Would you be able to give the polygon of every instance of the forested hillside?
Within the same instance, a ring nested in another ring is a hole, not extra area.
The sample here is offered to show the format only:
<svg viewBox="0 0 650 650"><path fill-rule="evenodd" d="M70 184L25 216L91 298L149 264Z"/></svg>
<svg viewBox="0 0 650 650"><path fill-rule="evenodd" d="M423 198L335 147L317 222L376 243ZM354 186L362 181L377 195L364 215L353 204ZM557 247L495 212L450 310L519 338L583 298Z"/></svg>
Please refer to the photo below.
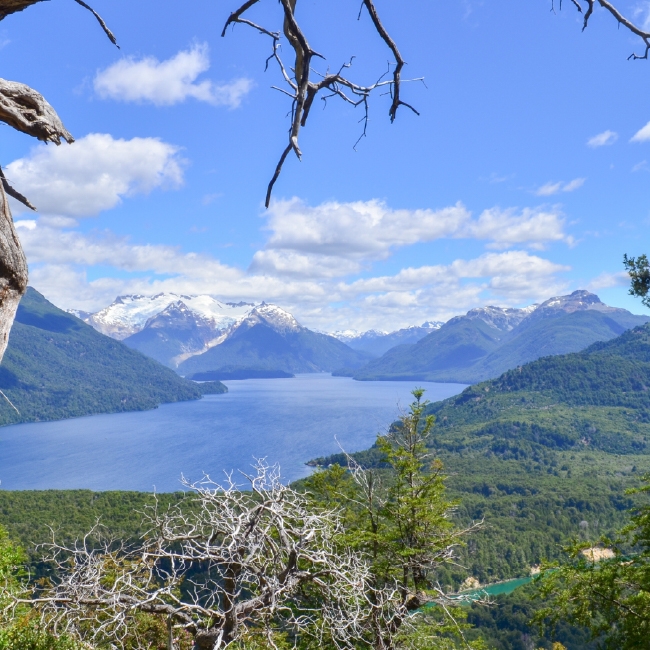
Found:
<svg viewBox="0 0 650 650"><path fill-rule="evenodd" d="M0 366L0 388L6 397L0 396L0 425L22 422L52 420L92 414L151 409L162 403L198 399L204 394L226 392L226 387L218 382L199 384L182 379L171 370L97 331L77 318L55 307L30 287L22 300L11 333L8 347Z"/></svg>
<svg viewBox="0 0 650 650"><path fill-rule="evenodd" d="M485 518L487 527L473 538L462 552L464 566L483 583L505 578L525 575L542 560L562 557L562 547L574 539L596 540L601 534L610 533L622 525L633 502L624 489L638 484L642 475L650 469L650 324L631 330L608 342L594 344L582 352L543 358L507 372L496 379L471 386L457 396L428 406L429 411L437 418L430 444L449 472L448 487L459 500L457 515L464 522ZM383 461L377 447L354 455L362 464L381 466ZM319 464L346 463L342 454L315 461ZM464 573L450 571L447 578L451 584L459 580Z"/></svg>

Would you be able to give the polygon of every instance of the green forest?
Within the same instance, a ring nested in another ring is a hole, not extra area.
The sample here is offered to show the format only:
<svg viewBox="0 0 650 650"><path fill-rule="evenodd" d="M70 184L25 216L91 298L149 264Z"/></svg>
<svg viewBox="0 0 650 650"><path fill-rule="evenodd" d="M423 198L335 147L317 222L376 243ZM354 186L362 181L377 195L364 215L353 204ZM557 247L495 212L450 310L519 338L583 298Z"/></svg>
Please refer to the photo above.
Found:
<svg viewBox="0 0 650 650"><path fill-rule="evenodd" d="M370 450L348 456L341 454L311 462L319 468L310 478L299 481L292 488L312 501L314 508L334 505L345 521L343 546L365 552L375 548L377 579L386 584L395 579L393 571L405 558L427 556L427 544L452 545L456 559L452 562L435 560L426 580L427 589L439 589L441 594L461 592L469 577L482 586L527 576L549 563L572 564L572 544L598 546L602 537L614 537L646 501L645 493L631 494L627 490L639 487L650 468L647 440L650 433L648 390L650 383L650 326L645 325L606 343L596 343L583 352L541 359L464 390L459 396L430 405L418 390L410 414L395 422ZM54 536L59 544L72 545L100 521L99 538L115 539L128 546L152 534L146 518L154 505L158 511L196 514L197 502L183 493L154 495L143 493L113 492L77 491L0 491L0 523L14 542L24 550L30 576L56 580L57 568L42 560L43 548ZM456 609L453 616L466 630L466 642L478 648L552 648L555 642L571 649L596 648L600 638L591 634L587 621L549 620L537 581L496 598L491 604L474 602ZM422 547L392 536L396 521L412 506L429 532ZM434 608L431 622L439 644L460 642ZM363 505L368 481L381 486L377 499L396 503L395 509ZM420 476L417 490L406 478L399 489L401 477ZM419 574L403 579L418 589ZM415 442L407 446L404 431L411 431ZM354 483L359 472L370 472L362 482ZM629 554L634 542L620 546Z"/></svg>

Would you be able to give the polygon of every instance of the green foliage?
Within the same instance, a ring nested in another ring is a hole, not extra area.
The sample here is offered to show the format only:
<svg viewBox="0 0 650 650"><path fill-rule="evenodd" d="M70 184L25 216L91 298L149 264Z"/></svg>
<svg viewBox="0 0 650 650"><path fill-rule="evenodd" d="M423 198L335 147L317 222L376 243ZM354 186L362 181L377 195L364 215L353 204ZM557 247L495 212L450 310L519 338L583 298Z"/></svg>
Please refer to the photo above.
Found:
<svg viewBox="0 0 650 650"><path fill-rule="evenodd" d="M426 442L446 467L448 498L460 501L453 517L457 527L485 518L485 528L469 538L467 545L459 550L464 569L449 567L438 572L441 584L454 588L469 574L486 583L529 574L530 567L546 560L566 559L565 546L573 539L594 541L602 534L612 534L625 523L631 497L624 494L650 466L647 444L650 439L650 357L650 328L645 326L627 332L612 341L595 344L581 353L544 358L510 371L495 380L472 386L456 397L427 406L426 413L436 415L436 425ZM385 454L378 446L352 456L364 467L388 468ZM332 463L346 464L346 457L340 454L314 461L325 468Z"/></svg>
<svg viewBox="0 0 650 650"><path fill-rule="evenodd" d="M537 584L531 584L516 590L511 594L496 596L488 607L474 602L468 609L467 622L472 626L466 634L471 639L482 639L491 650L527 650L531 648L542 650L555 650L559 642L570 650L596 650L599 642L591 638L591 633L587 628L569 624L561 621L541 632L539 628L533 621L534 616L546 605L539 597Z"/></svg>
<svg viewBox="0 0 650 650"><path fill-rule="evenodd" d="M58 637L45 632L40 629L37 620L27 605L22 605L13 609L9 609L12 597L24 597L23 586L26 576L23 566L26 559L26 555L21 548L12 542L6 530L0 526L0 650L80 650L79 646L66 637Z"/></svg>
<svg viewBox="0 0 650 650"><path fill-rule="evenodd" d="M182 379L171 370L116 341L103 335L73 316L55 307L32 288L28 289L20 304L0 370L0 387L16 409L0 396L0 425L22 422L53 420L92 414L151 409L162 403L198 399L204 394L226 392L226 387L218 382L198 384Z"/></svg>
<svg viewBox="0 0 650 650"><path fill-rule="evenodd" d="M99 521L107 537L131 542L140 538L145 532L142 523L144 507L154 504L154 494L140 492L92 492L88 490L7 491L0 490L0 523L28 554L31 575L38 577L44 569L39 562L42 552L37 546L52 541L52 530L56 534L57 542L70 543L81 538ZM163 509L182 500L185 494L178 492L157 494L155 498Z"/></svg>
<svg viewBox="0 0 650 650"><path fill-rule="evenodd" d="M625 254L623 259L623 263L631 279L631 286L629 290L629 294L637 297L641 297L643 303L646 307L650 307L650 297L648 293L650 289L650 264L646 255L642 254L638 258L630 257Z"/></svg>
<svg viewBox="0 0 650 650"><path fill-rule="evenodd" d="M376 446L386 469L366 470L352 464L351 472L336 464L317 472L303 482L318 506L335 507L342 513L347 531L341 540L341 546L363 550L371 561L374 585L380 587L395 586L405 610L413 612L429 600L440 596L439 579L447 564L453 561L452 549L462 542L462 534L450 517L454 504L447 499L442 464L433 459L427 444L432 433L435 417L425 412L429 403L422 400L424 390L413 390L414 399L408 410L386 435L378 436ZM447 608L421 610L401 628L397 647L428 648L455 648L462 638L460 620L465 614L459 607L451 608L447 602ZM375 647L383 647L384 622L374 618L372 633ZM428 589L433 596L425 595Z"/></svg>
<svg viewBox="0 0 650 650"><path fill-rule="evenodd" d="M584 543L573 545L569 550L572 562L563 564L557 570L547 572L542 583L542 594L548 601L548 606L536 614L539 622L567 620L590 628L594 636L603 636L607 649L628 650L650 647L650 506L646 503L633 509L629 523L611 540L605 537L600 540L599 547L611 549L614 555L610 558L593 557L592 545ZM644 486L630 492L640 494L650 493L650 474L643 477Z"/></svg>
<svg viewBox="0 0 650 650"><path fill-rule="evenodd" d="M434 425L434 415L424 415L428 402L422 400L424 390L418 388L412 392L416 400L410 405L410 411L395 424L388 435L378 437L377 445L391 471L384 504L380 511L385 528L379 531L378 540L382 550L382 572L387 580L391 574L396 576L403 589L421 590L431 586L431 576L427 575L429 567L444 563L444 557L448 548L458 543L458 534L448 516L453 506L446 498L442 465L439 460L431 460L429 451L426 446Z"/></svg>

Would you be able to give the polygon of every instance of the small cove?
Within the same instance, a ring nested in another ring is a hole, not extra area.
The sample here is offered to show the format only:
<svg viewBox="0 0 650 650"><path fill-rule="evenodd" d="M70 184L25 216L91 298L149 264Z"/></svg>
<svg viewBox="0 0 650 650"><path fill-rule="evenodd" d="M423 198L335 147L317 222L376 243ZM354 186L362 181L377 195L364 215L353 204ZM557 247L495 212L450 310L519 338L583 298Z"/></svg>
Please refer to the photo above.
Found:
<svg viewBox="0 0 650 650"><path fill-rule="evenodd" d="M227 382L229 394L208 396L201 400L163 405L152 411L99 415L62 421L24 424L0 428L0 490L65 489L172 491L180 489L180 474L194 480L200 479L205 471L215 479L222 478L224 470L247 470L256 457L266 457L268 463L280 463L285 480L294 480L309 474L307 460L339 451L337 440L348 452L367 448L411 400L410 391L417 385L426 389L426 399L437 401L458 394L465 385L424 382L359 382L326 374L308 374L289 379L256 379Z"/></svg>

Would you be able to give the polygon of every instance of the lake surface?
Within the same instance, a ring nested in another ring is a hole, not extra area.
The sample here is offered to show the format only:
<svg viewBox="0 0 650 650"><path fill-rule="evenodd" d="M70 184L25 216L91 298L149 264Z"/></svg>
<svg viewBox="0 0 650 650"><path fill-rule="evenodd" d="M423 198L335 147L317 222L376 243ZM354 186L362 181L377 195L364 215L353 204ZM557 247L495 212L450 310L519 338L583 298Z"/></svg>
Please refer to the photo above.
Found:
<svg viewBox="0 0 650 650"><path fill-rule="evenodd" d="M100 415L53 422L16 425L0 428L0 489L66 489L172 491L180 489L180 474L194 480L200 479L205 471L215 479L222 479L224 470L249 469L255 458L266 457L267 462L280 464L285 479L292 480L308 475L311 470L304 464L311 459L338 452L337 438L346 451L357 451L370 447L376 438L399 414L399 405L406 407L412 400L410 392L416 384L426 389L426 399L437 401L458 394L466 385L423 382L359 382L326 374L306 374L290 379L257 379L227 382L229 394L205 396L202 400L163 405L152 411Z"/></svg>

